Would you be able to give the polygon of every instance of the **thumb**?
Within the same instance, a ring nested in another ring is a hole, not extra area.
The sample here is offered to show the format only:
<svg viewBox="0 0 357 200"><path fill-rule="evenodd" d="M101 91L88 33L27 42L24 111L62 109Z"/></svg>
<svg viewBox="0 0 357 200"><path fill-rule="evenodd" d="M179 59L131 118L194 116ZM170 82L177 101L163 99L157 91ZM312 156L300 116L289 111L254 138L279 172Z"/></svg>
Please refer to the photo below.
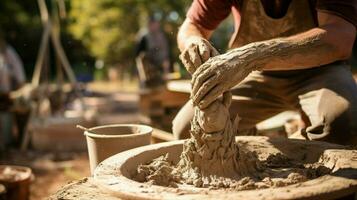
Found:
<svg viewBox="0 0 357 200"><path fill-rule="evenodd" d="M209 47L210 51L210 57L213 57L219 55L219 53L208 40L204 39L203 42L204 40L205 45Z"/></svg>
<svg viewBox="0 0 357 200"><path fill-rule="evenodd" d="M213 57L219 55L219 52L213 47L211 47L211 57Z"/></svg>
<svg viewBox="0 0 357 200"><path fill-rule="evenodd" d="M224 106L228 109L230 107L232 99L232 93L229 91L227 91L223 93L223 99L222 101Z"/></svg>

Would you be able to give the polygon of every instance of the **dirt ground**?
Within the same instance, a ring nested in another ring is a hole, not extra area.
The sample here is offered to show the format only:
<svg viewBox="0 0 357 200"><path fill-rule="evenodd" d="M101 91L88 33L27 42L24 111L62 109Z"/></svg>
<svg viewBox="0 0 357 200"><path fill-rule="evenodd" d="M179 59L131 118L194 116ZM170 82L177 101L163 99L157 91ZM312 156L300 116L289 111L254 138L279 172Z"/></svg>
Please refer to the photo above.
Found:
<svg viewBox="0 0 357 200"><path fill-rule="evenodd" d="M80 179L84 177L90 176L90 172L88 154L86 150L79 152L44 152L32 150L23 151L12 149L0 155L0 164L26 166L31 168L33 172L33 176L30 191L30 200L40 200L45 199L57 191L63 186L72 181ZM138 119L138 93L134 83L125 83L126 86L131 86L124 89L123 83L120 84L116 83L99 83L88 85L89 90L109 94L111 95L111 102L115 101L115 106L111 108L113 113L102 113L98 123L100 124L121 123L135 123Z"/></svg>
<svg viewBox="0 0 357 200"><path fill-rule="evenodd" d="M65 153L29 151L23 152L16 150L9 150L0 161L0 164L10 164L30 167L33 171L33 176L30 191L31 191L30 200L39 200L46 199L50 195L57 191L60 187L71 181L77 180L90 174L87 152L75 152Z"/></svg>

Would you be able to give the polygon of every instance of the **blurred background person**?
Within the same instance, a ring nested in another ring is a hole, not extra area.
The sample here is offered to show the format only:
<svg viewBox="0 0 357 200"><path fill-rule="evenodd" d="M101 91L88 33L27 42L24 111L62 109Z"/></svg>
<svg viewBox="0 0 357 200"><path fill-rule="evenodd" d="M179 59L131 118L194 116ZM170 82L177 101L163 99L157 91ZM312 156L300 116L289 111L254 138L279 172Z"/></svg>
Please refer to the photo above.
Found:
<svg viewBox="0 0 357 200"><path fill-rule="evenodd" d="M0 33L0 55L2 60L2 64L8 69L8 74L10 83L10 90L15 90L19 88L25 84L26 80L26 78L22 61L20 57L16 51L11 45L7 43L2 33Z"/></svg>
<svg viewBox="0 0 357 200"><path fill-rule="evenodd" d="M15 50L11 45L7 43L2 33L0 31L0 132L1 130L0 139L0 151L5 150L8 146L14 142L13 137L13 116L11 110L12 102L10 98L10 92L19 88L25 84L26 79L22 62L19 56Z"/></svg>
<svg viewBox="0 0 357 200"><path fill-rule="evenodd" d="M136 46L135 54L136 58L136 62L139 75L140 83L141 87L153 88L164 84L165 80L167 76L170 72L170 50L169 43L167 37L162 29L160 24L160 20L156 17L152 16L149 20L147 28L141 36Z"/></svg>

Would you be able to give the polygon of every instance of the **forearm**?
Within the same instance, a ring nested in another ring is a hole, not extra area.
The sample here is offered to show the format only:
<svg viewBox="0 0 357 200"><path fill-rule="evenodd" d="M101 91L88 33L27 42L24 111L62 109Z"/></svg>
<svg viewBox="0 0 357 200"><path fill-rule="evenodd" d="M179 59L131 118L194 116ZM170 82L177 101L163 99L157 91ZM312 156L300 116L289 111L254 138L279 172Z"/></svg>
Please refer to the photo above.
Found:
<svg viewBox="0 0 357 200"><path fill-rule="evenodd" d="M316 28L305 33L295 36L287 38L278 38L266 41L253 43L237 49L232 50L231 54L237 54L238 59L242 59L242 52L244 52L247 65L253 69L258 70L289 70L302 69L314 67L329 63L337 60L339 56L335 54L336 50L333 46L323 42L323 31Z"/></svg>
<svg viewBox="0 0 357 200"><path fill-rule="evenodd" d="M192 36L193 37L201 37L205 39L208 39L211 35L212 31L205 29L204 28L192 23L189 19L186 19L183 23L179 30L177 37L177 40L178 46L181 52L184 51L187 45L186 45Z"/></svg>
<svg viewBox="0 0 357 200"><path fill-rule="evenodd" d="M356 31L353 25L351 26L344 24L340 20L338 23L334 23L341 19L326 19L324 25L318 28L313 28L306 32L295 35L290 37L280 38L259 42L249 44L245 46L235 49L228 53L237 58L237 60L248 68L255 70L286 70L303 69L316 67L334 62L334 61L347 59L351 54L353 42L356 34ZM241 62L242 60L246 60L246 62ZM328 22L329 20L333 22Z"/></svg>

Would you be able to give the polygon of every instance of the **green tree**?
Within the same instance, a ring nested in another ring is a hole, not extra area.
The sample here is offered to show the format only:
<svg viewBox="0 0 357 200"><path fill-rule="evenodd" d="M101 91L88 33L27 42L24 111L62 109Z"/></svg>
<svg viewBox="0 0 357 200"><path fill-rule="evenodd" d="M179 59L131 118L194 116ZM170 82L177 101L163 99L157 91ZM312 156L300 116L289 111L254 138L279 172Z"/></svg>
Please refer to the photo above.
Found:
<svg viewBox="0 0 357 200"><path fill-rule="evenodd" d="M89 49L90 53L98 59L104 60L106 64L112 65L116 64L129 65L133 62L134 56L134 50L137 34L140 27L146 26L148 17L154 13L158 14L162 17L163 27L168 34L171 41L174 43L178 26L182 22L185 11L190 2L158 0L105 0L71 0L70 23L69 30L76 38L81 40L85 46Z"/></svg>
<svg viewBox="0 0 357 200"><path fill-rule="evenodd" d="M36 60L43 30L37 0L23 0L19 1L9 0L1 0L0 7L0 31L7 41L16 49L24 63L24 65L27 75L28 80L30 80L31 76ZM61 38L64 49L73 67L76 68L82 66L89 69L93 62L93 58L88 55L87 51L79 40L74 39L72 35L67 32L66 25L67 27L66 21L62 21ZM49 53L50 59L49 66L52 68L51 71L54 75L55 70L54 67L55 63L54 58L54 53L50 47ZM53 0L46 0L47 5L51 7ZM67 10L71 8L69 6L69 1L66 1L67 6Z"/></svg>

